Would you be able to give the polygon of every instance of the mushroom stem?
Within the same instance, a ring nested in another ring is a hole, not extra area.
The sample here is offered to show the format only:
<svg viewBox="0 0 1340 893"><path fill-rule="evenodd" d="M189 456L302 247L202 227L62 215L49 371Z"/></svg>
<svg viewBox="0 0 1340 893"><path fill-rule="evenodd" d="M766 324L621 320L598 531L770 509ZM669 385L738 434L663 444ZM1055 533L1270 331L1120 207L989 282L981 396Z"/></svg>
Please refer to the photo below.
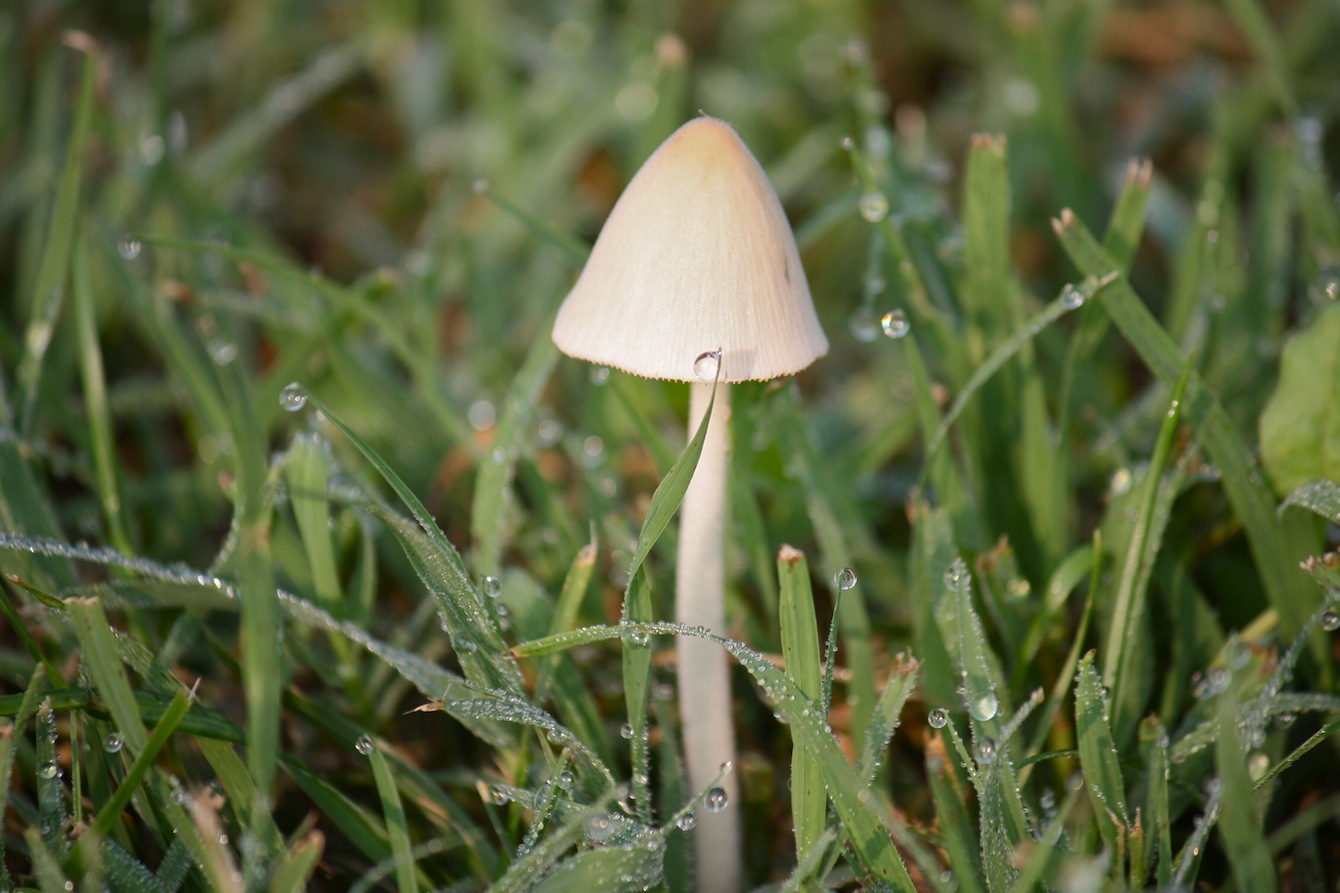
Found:
<svg viewBox="0 0 1340 893"><path fill-rule="evenodd" d="M723 592L723 537L729 443L729 387L724 381L717 384L716 404L698 464L682 502L677 572L676 621L692 626L702 626L719 635L725 635ZM727 655L718 645L703 639L682 636L678 639L679 703L690 789L696 794L715 781L723 763L736 757ZM738 893L741 881L738 785L733 771L720 782L728 794L730 807L716 814L701 809L695 835L695 890L705 893ZM688 434L695 435L712 397L712 383L692 382Z"/></svg>

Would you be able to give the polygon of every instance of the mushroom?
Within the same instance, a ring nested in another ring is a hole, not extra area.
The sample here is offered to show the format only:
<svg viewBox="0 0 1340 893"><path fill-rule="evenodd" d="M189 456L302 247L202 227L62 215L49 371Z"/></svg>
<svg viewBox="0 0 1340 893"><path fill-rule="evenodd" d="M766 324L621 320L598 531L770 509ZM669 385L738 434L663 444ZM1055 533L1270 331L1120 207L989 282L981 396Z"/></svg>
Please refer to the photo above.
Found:
<svg viewBox="0 0 1340 893"><path fill-rule="evenodd" d="M676 587L676 621L724 635L723 523L728 452L729 382L766 380L798 372L827 352L828 344L817 318L794 238L778 197L760 166L730 124L704 115L685 124L663 143L636 174L613 208L581 275L560 308L552 331L555 344L566 354L645 377L691 382L689 432L692 437L703 419L718 377L717 402L699 461L682 503ZM712 784L724 762L735 758L727 654L712 642L692 637L678 638L679 700L689 784L697 792ZM701 815L695 840L697 891L738 891L741 881L738 809ZM723 781L729 799L737 799L733 774Z"/></svg>

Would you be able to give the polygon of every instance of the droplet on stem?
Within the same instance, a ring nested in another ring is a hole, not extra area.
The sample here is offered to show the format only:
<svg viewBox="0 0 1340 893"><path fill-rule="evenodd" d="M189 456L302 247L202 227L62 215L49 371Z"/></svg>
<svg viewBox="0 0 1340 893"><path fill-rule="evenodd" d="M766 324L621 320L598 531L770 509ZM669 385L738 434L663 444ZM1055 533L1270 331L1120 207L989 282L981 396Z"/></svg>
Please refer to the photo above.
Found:
<svg viewBox="0 0 1340 893"><path fill-rule="evenodd" d="M704 805L708 812L715 813L719 813L725 810L729 804L729 797L724 788L718 786L711 789L706 796Z"/></svg>
<svg viewBox="0 0 1340 893"><path fill-rule="evenodd" d="M884 314L880 321L883 332L887 337L894 339L901 339L909 333L910 325L905 313L899 308Z"/></svg>
<svg viewBox="0 0 1340 893"><path fill-rule="evenodd" d="M928 722L931 727L937 729L942 729L948 724L949 718L948 713L943 707L936 707L931 710L928 715Z"/></svg>
<svg viewBox="0 0 1340 893"><path fill-rule="evenodd" d="M854 588L857 583L857 576L853 569L849 567L844 567L835 573L834 578L834 583L838 590L843 591L848 591Z"/></svg>

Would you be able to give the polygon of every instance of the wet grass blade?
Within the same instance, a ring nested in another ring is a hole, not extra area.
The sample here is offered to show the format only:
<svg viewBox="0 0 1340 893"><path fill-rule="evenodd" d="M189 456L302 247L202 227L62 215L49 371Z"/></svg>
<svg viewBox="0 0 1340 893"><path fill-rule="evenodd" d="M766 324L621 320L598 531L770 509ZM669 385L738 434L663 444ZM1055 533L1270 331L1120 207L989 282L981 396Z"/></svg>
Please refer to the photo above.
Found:
<svg viewBox="0 0 1340 893"><path fill-rule="evenodd" d="M631 634L623 640L622 661L624 700L631 732L630 741L632 772L632 788L638 817L645 825L652 822L651 812L649 732L647 723L648 697L652 651L648 637L644 635ZM630 583L624 598L622 623L641 623L653 620L651 589L645 570L639 569Z"/></svg>
<svg viewBox="0 0 1340 893"><path fill-rule="evenodd" d="M325 837L320 831L311 831L301 840L289 847L272 873L268 885L268 893L300 893L307 890L312 876L319 863L325 848Z"/></svg>
<svg viewBox="0 0 1340 893"><path fill-rule="evenodd" d="M1211 391L1193 374L1189 382L1182 412L1220 470L1222 485L1245 529L1250 549L1259 569L1269 601L1279 613L1286 636L1297 635L1319 598L1304 574L1297 573L1297 562L1316 550L1315 534L1291 525L1288 530L1274 517L1273 502L1261 475L1227 413ZM1119 277L1107 290L1101 305L1147 365L1166 386L1173 387L1185 363L1174 342L1140 300L1125 277ZM1088 276L1103 276L1115 268L1115 263L1074 215L1066 212L1053 225L1071 260ZM1313 638L1314 652L1323 666L1329 665L1322 640Z"/></svg>
<svg viewBox="0 0 1340 893"><path fill-rule="evenodd" d="M1238 726L1238 701L1236 689L1231 684L1218 700L1218 733L1215 745L1215 765L1218 783L1222 791L1222 808L1218 828L1234 876L1240 889L1268 893L1278 889L1278 880L1269 848L1263 833L1264 809L1247 771L1246 756Z"/></svg>
<svg viewBox="0 0 1340 893"><path fill-rule="evenodd" d="M29 432L38 404L38 393L44 360L60 311L65 284L68 279L77 233L84 163L94 106L98 59L90 53L84 56L73 127L62 173L60 178L29 306L29 319L25 337L25 350L17 372L20 402L18 427L21 432Z"/></svg>
<svg viewBox="0 0 1340 893"><path fill-rule="evenodd" d="M1137 509L1138 515L1132 527L1115 593L1103 662L1102 678L1110 689L1113 708L1112 725L1117 740L1126 740L1133 731L1143 704L1143 693L1134 680L1138 673L1135 657L1140 644L1140 629L1146 610L1145 602L1155 554L1162 539L1163 528L1155 525L1156 505L1162 487L1176 493L1177 481L1164 483L1163 477L1180 419L1180 411L1192 367L1188 357L1177 380L1155 444ZM1167 513L1161 511L1160 516L1166 523Z"/></svg>
<svg viewBox="0 0 1340 893"><path fill-rule="evenodd" d="M474 566L479 574L495 574L499 573L505 528L506 492L512 483L517 460L528 438L528 427L534 416L537 404L558 360L559 352L548 333L552 327L552 319L541 325L542 334L535 338L508 392L495 428L492 448L483 455L477 476L471 518L471 533L475 544Z"/></svg>
<svg viewBox="0 0 1340 893"><path fill-rule="evenodd" d="M95 469L99 495L111 545L122 552L132 552L118 482L112 419L108 403L103 358L97 334L93 288L88 267L88 251L81 240L74 247L72 287L79 360L89 441Z"/></svg>
<svg viewBox="0 0 1340 893"><path fill-rule="evenodd" d="M365 739L368 757L381 804L394 863L398 889L404 893L417 893L419 885L406 816L393 773L381 749L380 744L369 739ZM360 753L365 747L361 741L359 747Z"/></svg>
<svg viewBox="0 0 1340 893"><path fill-rule="evenodd" d="M803 552L785 545L779 552L776 561L780 595L779 612L781 640L786 676L816 710L821 710L821 657L816 617L807 563ZM791 764L791 807L798 860L816 844L825 829L827 814L827 799L815 759L801 747L793 746Z"/></svg>
<svg viewBox="0 0 1340 893"><path fill-rule="evenodd" d="M1124 854L1129 823L1124 784L1117 747L1108 721L1106 699L1102 683L1093 664L1094 652L1089 652L1080 662L1076 692L1076 727L1080 760L1092 810L1104 843L1113 855L1112 874L1115 881L1123 883L1125 868L1124 859L1116 858L1114 854Z"/></svg>

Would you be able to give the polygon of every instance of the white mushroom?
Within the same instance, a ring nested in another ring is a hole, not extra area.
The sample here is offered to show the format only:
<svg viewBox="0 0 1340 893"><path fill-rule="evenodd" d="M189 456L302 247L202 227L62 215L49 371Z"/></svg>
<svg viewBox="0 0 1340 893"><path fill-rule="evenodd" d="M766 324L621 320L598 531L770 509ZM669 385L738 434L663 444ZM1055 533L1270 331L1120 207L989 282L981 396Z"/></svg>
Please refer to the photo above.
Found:
<svg viewBox="0 0 1340 893"><path fill-rule="evenodd" d="M761 167L729 124L702 116L680 127L643 165L615 205L578 280L559 310L553 331L554 342L565 354L647 377L692 382L688 433L695 434L711 396L719 349L720 381L716 405L697 468L682 504L676 592L676 621L724 635L722 548L728 454L729 382L770 379L799 371L827 352L828 344L816 316L794 238L778 198ZM716 644L685 636L678 640L679 698L690 787L698 792L714 781L722 763L735 758L727 656ZM696 834L695 890L736 892L741 887L739 808L700 816ZM724 781L729 798L738 801L734 774Z"/></svg>

